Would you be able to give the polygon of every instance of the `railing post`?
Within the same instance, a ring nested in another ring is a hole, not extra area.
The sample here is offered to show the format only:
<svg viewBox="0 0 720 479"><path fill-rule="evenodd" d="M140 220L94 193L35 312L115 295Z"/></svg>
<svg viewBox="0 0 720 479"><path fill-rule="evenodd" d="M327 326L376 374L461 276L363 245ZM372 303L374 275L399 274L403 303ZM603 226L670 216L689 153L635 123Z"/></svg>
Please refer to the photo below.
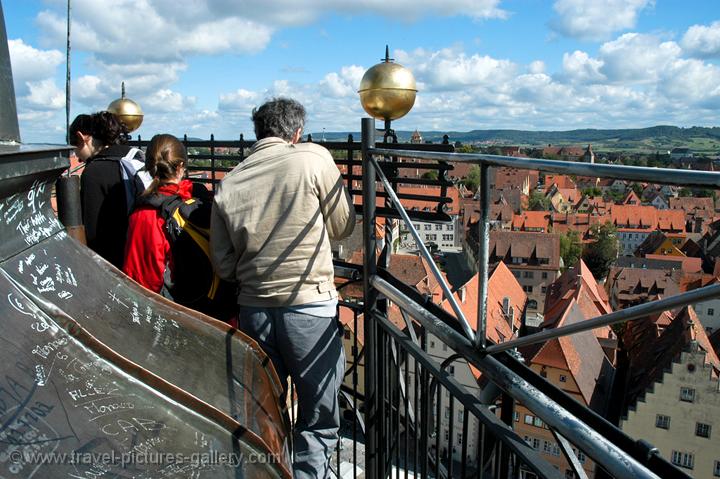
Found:
<svg viewBox="0 0 720 479"><path fill-rule="evenodd" d="M480 166L480 187L481 217L479 223L478 284L478 328L476 336L476 347L485 348L486 344L488 279L489 271L489 221L490 199L489 172L489 167L484 164Z"/></svg>
<svg viewBox="0 0 720 479"><path fill-rule="evenodd" d="M376 216L376 177L375 169L370 159L369 149L375 147L375 123L373 118L363 118L361 123L362 139L361 147L362 155L363 183L363 232L364 254L363 264L364 310L365 368L365 398L364 407L366 430L366 477L375 478L379 477L379 466L383 463L379 460L378 439L383 436L379 430L383 421L377 416L378 403L383 399L377 397L375 388L377 383L377 375L376 365L377 361L376 326L373 314L377 301L377 291L371 286L370 279L377 273L376 242L375 230Z"/></svg>
<svg viewBox="0 0 720 479"><path fill-rule="evenodd" d="M211 144L210 148L211 162L211 178L212 190L214 194L216 191L216 174L215 151L215 145L214 134L211 134L210 139Z"/></svg>

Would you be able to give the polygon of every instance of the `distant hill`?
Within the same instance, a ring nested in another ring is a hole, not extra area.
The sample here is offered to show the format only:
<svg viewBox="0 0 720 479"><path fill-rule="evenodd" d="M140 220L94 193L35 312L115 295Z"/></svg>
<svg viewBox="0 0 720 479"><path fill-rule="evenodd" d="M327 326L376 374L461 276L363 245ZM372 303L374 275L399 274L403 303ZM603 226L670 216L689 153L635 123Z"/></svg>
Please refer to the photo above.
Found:
<svg viewBox="0 0 720 479"><path fill-rule="evenodd" d="M581 129L565 131L484 130L473 130L468 132L448 131L450 132L424 131L420 132L425 141L440 142L445 134L454 142L468 143L489 142L518 145L537 146L552 144L584 144L591 143L595 146L610 149L641 149L646 150L669 149L680 146L686 146L696 151L717 152L720 148L720 127L696 127L684 128L666 125L659 125L647 128L602 130L598 129ZM329 141L347 139L348 132L325 132L325 138ZM412 135L412 131L396 131L400 141L407 142ZM313 133L313 139L319 139L321 134ZM354 139L359 140L359 133L353 133Z"/></svg>

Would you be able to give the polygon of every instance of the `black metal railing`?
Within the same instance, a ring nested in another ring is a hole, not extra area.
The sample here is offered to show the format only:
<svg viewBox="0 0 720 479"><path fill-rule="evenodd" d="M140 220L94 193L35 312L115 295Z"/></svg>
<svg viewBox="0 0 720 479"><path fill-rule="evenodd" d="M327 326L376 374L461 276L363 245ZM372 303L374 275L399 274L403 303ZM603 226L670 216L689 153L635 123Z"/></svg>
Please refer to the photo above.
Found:
<svg viewBox="0 0 720 479"><path fill-rule="evenodd" d="M425 334L433 334L452 349L456 355L474 366L503 393L499 405L501 419L512 417L513 402L518 401L535 413L553 433L573 473L579 477L586 476L577 455L580 450L594 460L598 467L598 473L619 477L689 477L659 456L657 449L646 443L634 440L592 411L582 405L519 362L507 351L522 345L542 342L562 336L643 317L649 313L720 296L720 286L711 286L589 320L493 345L485 345L486 330L489 234L488 217L490 200L489 167L500 166L593 177L630 179L688 186L720 187L720 174L682 170L666 170L615 165L602 165L473 154L402 152L408 156L437 161L476 163L480 166L481 217L479 224L478 331L468 331L468 325L462 315L451 316L377 266L384 258L377 258L374 225L378 215L374 207L375 190L378 180L397 208L402 209L401 202L393 194L378 157L386 158L398 153L386 148L377 148L374 140L375 128L373 119L364 119L362 125L365 246L364 270L365 296L364 301L366 354L365 395L374 400L365 410L367 445L375 453L368 455L366 465L372 477L388 477L389 468L387 441L400 441L398 434L388 423L388 405L393 404L392 387L388 392L380 379L389 375L389 356L384 348L387 341L402 340L402 346L419 345L388 322L385 308L389 300L420 323ZM480 459L481 474L490 474L494 477L516 477L530 464L518 458L525 452L519 448L513 450L510 458L490 468ZM493 437L495 450L500 459L511 444L507 437L496 433ZM554 477L558 471L543 469L537 464L548 463L543 459L531 460L533 473L541 477ZM414 226L405 216L406 228L416 235ZM423 247L419 251L432 264L432 259ZM441 284L444 279L433 270ZM434 459L440 462L436 449ZM426 450L432 459L434 452Z"/></svg>
<svg viewBox="0 0 720 479"><path fill-rule="evenodd" d="M352 471L352 477L466 477L564 477L537 450L512 430L516 402L534 412L550 430L575 477L587 477L581 457L586 455L597 464L597 477L689 477L660 456L652 445L632 438L524 365L511 353L515 348L641 317L659 311L720 296L720 285L710 286L596 318L496 344L486 344L489 243L490 167L500 166L582 176L638 180L687 186L720 187L720 174L712 173L544 160L476 154L455 154L450 145L417 145L376 143L374 121L363 119L361 142L321 142L334 153L352 195L363 195L357 211L362 214L364 254L362 267L336 262L336 277L347 279L347 285L363 283L363 298L341 300L339 308L350 311L345 342L349 360L340 400L347 412L333 467L339 475ZM467 321L414 227L412 220L439 222L450 220L443 207L449 200L446 189L451 183L448 177L454 163L472 163L480 166L480 211L478 251L478 318L476 331ZM376 221L378 217L401 218L436 277L454 314L448 313L413 288L398 281L388 272L390 231L386 228L385 251L377 255ZM219 181L215 172L229 171L235 163L243 161L252 142L241 140L200 142L185 139L191 154L191 171L211 171L211 178L198 179L214 186ZM449 368L475 368L482 374L482 385L461 383ZM402 194L401 184L441 187L440 192L419 196ZM404 168L419 168L438 171L438 179L402 177ZM429 211L403 210L402 200L424 200L433 205ZM432 354L430 344L435 340L453 350L445 356ZM400 307L403 323L389 321L388 305ZM208 148L209 153L192 153L196 148ZM422 159L424 163L408 163L408 158ZM192 162L210 161L206 166Z"/></svg>

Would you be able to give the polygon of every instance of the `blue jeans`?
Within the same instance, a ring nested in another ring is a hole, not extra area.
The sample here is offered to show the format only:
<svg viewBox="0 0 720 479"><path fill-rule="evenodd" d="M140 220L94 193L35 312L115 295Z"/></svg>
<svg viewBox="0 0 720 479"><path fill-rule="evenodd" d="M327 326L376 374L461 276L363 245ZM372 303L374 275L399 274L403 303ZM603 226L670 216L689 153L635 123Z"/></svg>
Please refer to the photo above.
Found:
<svg viewBox="0 0 720 479"><path fill-rule="evenodd" d="M257 341L261 347L270 358L283 384L285 398L287 391L287 375L291 377L295 385L298 399L298 415L293 436L293 473L295 479L328 477L331 456L337 444L340 419L338 393L343 380L345 365L345 354L336 317L322 317L294 312L286 308L264 308L239 306L239 329Z"/></svg>

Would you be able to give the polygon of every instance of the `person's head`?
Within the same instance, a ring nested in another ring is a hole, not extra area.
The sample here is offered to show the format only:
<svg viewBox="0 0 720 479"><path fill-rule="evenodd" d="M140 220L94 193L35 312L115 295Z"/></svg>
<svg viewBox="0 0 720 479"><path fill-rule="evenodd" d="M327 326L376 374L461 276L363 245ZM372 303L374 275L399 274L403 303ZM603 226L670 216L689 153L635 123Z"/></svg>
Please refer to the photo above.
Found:
<svg viewBox="0 0 720 479"><path fill-rule="evenodd" d="M175 137L169 134L160 134L154 136L151 140L146 151L145 160L146 169L153 178L151 185L147 188L144 194L152 194L157 192L158 187L164 184L175 183L179 183L182 179L184 175L187 162L187 153L183 144Z"/></svg>
<svg viewBox="0 0 720 479"><path fill-rule="evenodd" d="M83 114L77 116L70 126L69 133L69 140L71 145L75 147L76 154L81 161L86 161L108 146L116 144L124 144L127 140L127 129L114 114L106 111L101 111L91 115Z"/></svg>
<svg viewBox="0 0 720 479"><path fill-rule="evenodd" d="M278 137L286 141L293 143L297 143L302 135L305 119L305 109L300 103L294 100L286 98L275 98L252 110L252 116L256 137L259 140L269 137Z"/></svg>

